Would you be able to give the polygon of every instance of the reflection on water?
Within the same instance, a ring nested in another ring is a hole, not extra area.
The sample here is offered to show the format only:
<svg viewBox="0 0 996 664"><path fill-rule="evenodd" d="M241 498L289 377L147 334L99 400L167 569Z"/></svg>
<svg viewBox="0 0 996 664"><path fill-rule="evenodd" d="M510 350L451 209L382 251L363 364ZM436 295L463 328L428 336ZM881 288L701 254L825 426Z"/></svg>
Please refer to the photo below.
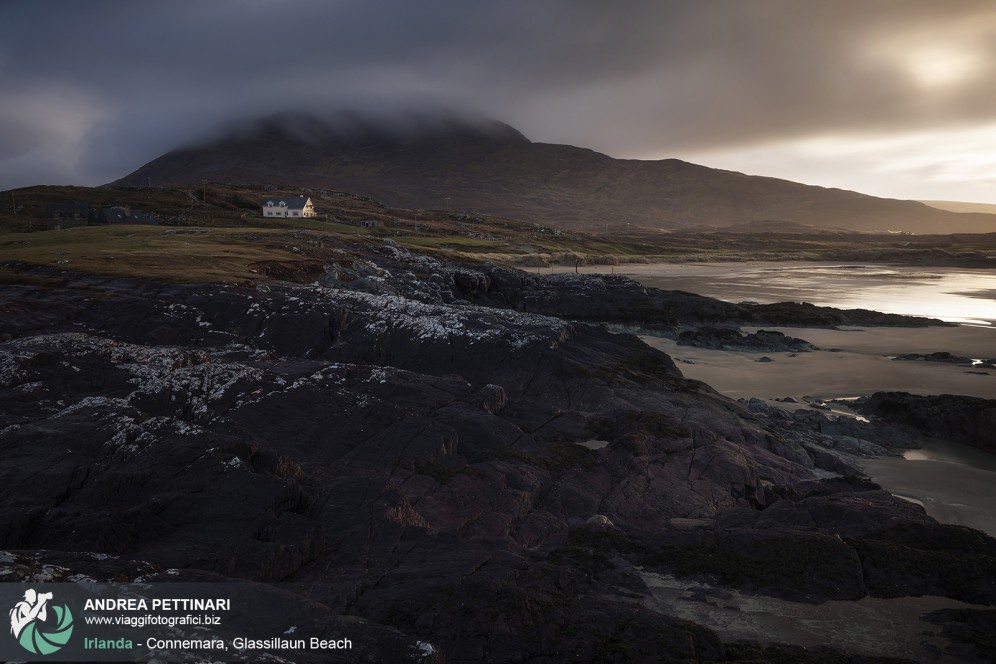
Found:
<svg viewBox="0 0 996 664"><path fill-rule="evenodd" d="M632 277L648 285L670 290L684 290L733 302L748 301L767 303L783 301L800 301L846 309L859 308L891 313L938 318L946 321L996 327L996 274L988 271L948 268L920 268L830 263L760 263L716 263L631 265L615 266L614 272ZM590 271L604 271L603 266Z"/></svg>

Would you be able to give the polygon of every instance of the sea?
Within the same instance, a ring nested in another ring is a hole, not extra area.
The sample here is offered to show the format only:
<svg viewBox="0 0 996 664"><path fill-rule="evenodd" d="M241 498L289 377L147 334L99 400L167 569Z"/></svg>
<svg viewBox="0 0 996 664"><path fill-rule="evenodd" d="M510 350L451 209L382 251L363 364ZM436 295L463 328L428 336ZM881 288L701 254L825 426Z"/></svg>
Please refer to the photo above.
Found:
<svg viewBox="0 0 996 664"><path fill-rule="evenodd" d="M935 318L950 322L996 328L996 271L963 268L890 266L840 262L704 262L686 263L629 264L617 266L590 266L581 271L626 275L646 285L669 290L683 290L732 302L748 301L762 303L793 301L846 309L866 309L888 313Z"/></svg>

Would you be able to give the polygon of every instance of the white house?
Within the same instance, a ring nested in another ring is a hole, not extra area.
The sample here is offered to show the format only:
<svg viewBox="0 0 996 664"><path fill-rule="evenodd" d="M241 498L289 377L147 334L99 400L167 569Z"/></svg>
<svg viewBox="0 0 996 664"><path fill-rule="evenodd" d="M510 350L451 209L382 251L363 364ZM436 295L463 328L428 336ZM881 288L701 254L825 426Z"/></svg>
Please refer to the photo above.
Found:
<svg viewBox="0 0 996 664"><path fill-rule="evenodd" d="M263 217L279 217L284 218L307 217L315 217L316 213L310 197L287 197L283 198L269 198L264 200L262 204Z"/></svg>

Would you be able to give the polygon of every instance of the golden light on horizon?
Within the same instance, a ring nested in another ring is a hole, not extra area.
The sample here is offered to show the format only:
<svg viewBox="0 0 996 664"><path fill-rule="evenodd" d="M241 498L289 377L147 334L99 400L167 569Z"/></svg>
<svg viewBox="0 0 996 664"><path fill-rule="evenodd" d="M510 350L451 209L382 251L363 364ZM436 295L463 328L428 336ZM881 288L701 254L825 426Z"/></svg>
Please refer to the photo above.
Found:
<svg viewBox="0 0 996 664"><path fill-rule="evenodd" d="M985 65L985 59L976 52L945 46L931 46L913 50L903 54L904 66L908 72L920 86L928 88L957 85L970 79Z"/></svg>
<svg viewBox="0 0 996 664"><path fill-rule="evenodd" d="M842 188L880 196L908 199L946 200L996 204L996 122L982 125L900 132L890 135L840 133L786 140L737 148L682 153L679 158L717 168L786 179L809 184ZM917 190L911 195L907 188L910 181L918 182ZM675 155L653 154L644 158L662 158Z"/></svg>

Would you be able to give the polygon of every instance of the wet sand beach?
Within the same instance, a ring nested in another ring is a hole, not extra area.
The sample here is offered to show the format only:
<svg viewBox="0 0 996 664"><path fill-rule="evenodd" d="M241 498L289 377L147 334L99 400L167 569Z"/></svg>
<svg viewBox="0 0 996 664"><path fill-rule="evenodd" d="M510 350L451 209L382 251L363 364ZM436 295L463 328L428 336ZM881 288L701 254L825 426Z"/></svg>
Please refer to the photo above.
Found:
<svg viewBox="0 0 996 664"><path fill-rule="evenodd" d="M996 399L996 370L938 362L894 360L898 354L944 352L975 359L996 358L996 275L987 272L937 268L928 270L875 266L734 263L682 265L678 264L621 266L614 269L650 286L690 291L731 301L806 301L825 306L859 307L894 313L931 316L964 323L955 327L898 328L878 327L855 329L770 328L819 346L819 351L796 353L748 353L679 346L673 340L644 336L644 342L669 354L686 376L706 382L721 393L734 399L756 397L782 408L808 408L806 404L789 405L773 399L808 396L826 400L853 397L881 391L902 391L920 394L955 394ZM972 448L939 442L901 457L860 460L867 473L890 492L920 502L930 515L942 522L970 526L996 536L996 456ZM756 361L766 354L772 362Z"/></svg>
<svg viewBox="0 0 996 664"><path fill-rule="evenodd" d="M943 608L976 608L969 604L946 598L933 596L884 599L868 597L855 601L827 601L820 604L806 604L726 589L713 588L709 584L647 571L640 575L653 593L651 607L708 627L725 640L753 640L760 634L777 634L780 641L809 647L830 646L869 656L898 656L941 664L959 661L939 653L946 644L939 627L922 620L922 615Z"/></svg>
<svg viewBox="0 0 996 664"><path fill-rule="evenodd" d="M850 331L795 328L770 328L807 340L826 350L792 354L770 353L771 362L756 362L765 354L712 350L681 346L669 339L642 337L646 343L671 355L685 376L704 381L729 398L760 398L782 408L805 408L804 395L826 400L851 397L882 391L904 391L921 394L958 394L996 399L996 370L975 370L968 367L935 362L893 360L892 356L902 353L928 353L943 350L968 357L989 358L996 354L996 330L969 326L946 328L873 328ZM907 458L862 459L860 463L871 478L893 493L919 501L931 516L942 522L969 526L996 535L996 456L971 448L944 443L907 453ZM796 406L773 400L790 396L801 402Z"/></svg>
<svg viewBox="0 0 996 664"><path fill-rule="evenodd" d="M920 394L958 394L996 399L996 371L939 362L892 360L899 354L947 351L955 355L981 359L996 357L996 329L967 326L920 328L870 328L859 330L838 330L766 327L810 342L819 347L819 351L792 353L761 353L713 350L679 345L673 340L646 336L641 338L648 344L669 354L686 376L703 381L731 398L751 397L766 398L807 395L825 399L856 396L881 391L904 391ZM766 355L773 362L756 362ZM743 328L751 332L761 328Z"/></svg>
<svg viewBox="0 0 996 664"><path fill-rule="evenodd" d="M949 461L932 458L931 448L925 448L903 458L864 459L859 462L870 477L896 495L913 499L922 504L929 515L941 522L971 527L985 532L996 538L996 495L993 488L996 484L996 469L974 466L966 462Z"/></svg>

